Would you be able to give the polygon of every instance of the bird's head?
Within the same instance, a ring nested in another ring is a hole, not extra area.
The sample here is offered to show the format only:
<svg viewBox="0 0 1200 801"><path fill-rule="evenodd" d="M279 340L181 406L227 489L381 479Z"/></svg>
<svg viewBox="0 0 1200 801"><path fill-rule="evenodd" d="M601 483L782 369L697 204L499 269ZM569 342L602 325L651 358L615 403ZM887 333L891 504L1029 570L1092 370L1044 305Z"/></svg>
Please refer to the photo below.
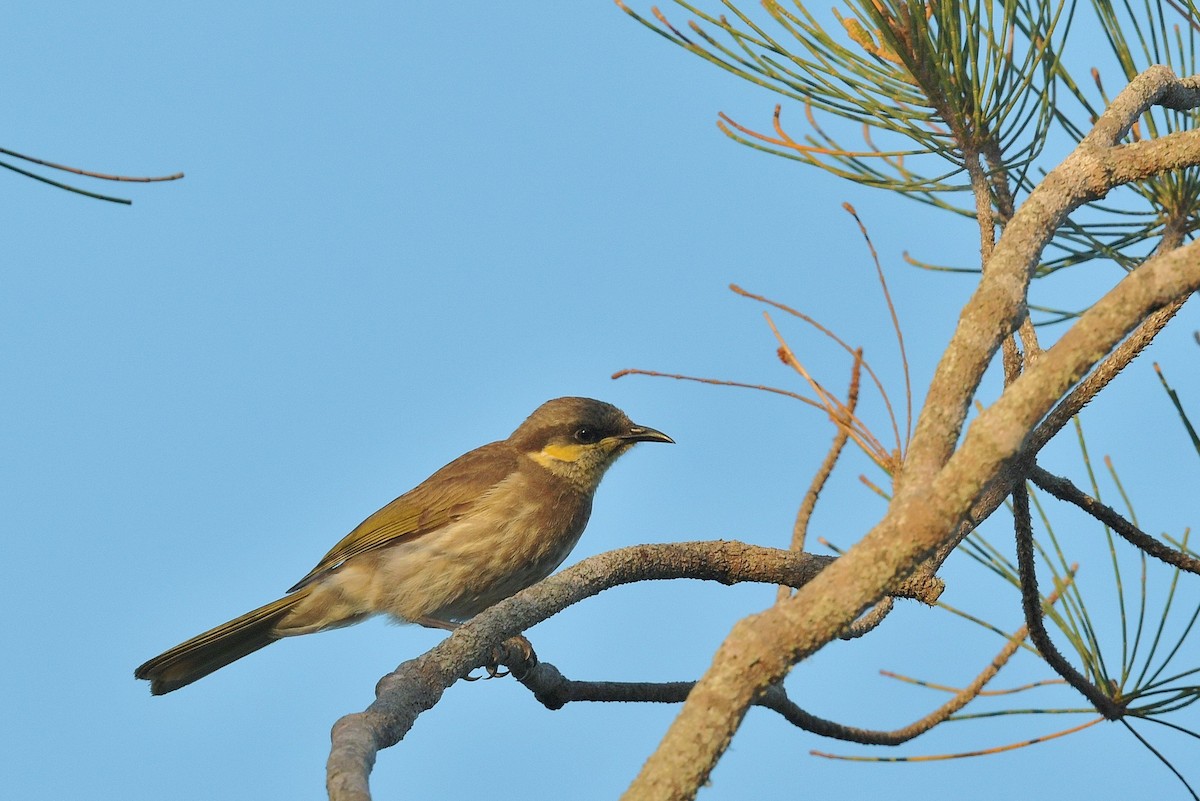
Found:
<svg viewBox="0 0 1200 801"><path fill-rule="evenodd" d="M563 397L546 402L531 414L508 439L510 444L548 470L586 490L594 490L607 469L621 455L638 442L657 442L674 443L670 437L655 429L633 423L621 410L610 404L589 398Z"/></svg>

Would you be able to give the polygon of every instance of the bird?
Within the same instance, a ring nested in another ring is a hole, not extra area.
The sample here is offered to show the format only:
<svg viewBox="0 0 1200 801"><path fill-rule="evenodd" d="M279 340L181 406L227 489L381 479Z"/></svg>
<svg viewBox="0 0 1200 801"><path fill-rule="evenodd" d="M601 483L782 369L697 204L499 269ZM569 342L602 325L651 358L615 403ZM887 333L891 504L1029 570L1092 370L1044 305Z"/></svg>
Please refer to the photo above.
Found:
<svg viewBox="0 0 1200 801"><path fill-rule="evenodd" d="M570 555L588 522L595 493L607 469L638 442L675 442L657 429L634 424L625 413L607 402L581 397L562 397L542 403L508 438L468 451L365 519L279 599L196 636L145 662L134 671L135 678L149 681L152 695L170 693L278 640L354 624L379 613L399 621L450 630L489 607L550 575Z"/></svg>

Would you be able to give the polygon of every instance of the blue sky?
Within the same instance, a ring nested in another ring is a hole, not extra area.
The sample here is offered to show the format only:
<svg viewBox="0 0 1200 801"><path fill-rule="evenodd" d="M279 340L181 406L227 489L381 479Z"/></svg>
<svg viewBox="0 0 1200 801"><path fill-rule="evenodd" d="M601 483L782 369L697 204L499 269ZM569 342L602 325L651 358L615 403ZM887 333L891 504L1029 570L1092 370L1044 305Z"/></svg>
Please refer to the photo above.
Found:
<svg viewBox="0 0 1200 801"><path fill-rule="evenodd" d="M18 3L7 16L0 61L9 76L3 147L90 169L131 174L188 173L184 182L154 186L86 185L135 198L131 208L73 197L7 173L1 176L8 233L0 282L0 352L6 377L0 465L10 570L0 592L9 620L0 681L7 689L0 746L11 798L320 798L331 723L369 704L377 678L444 635L380 622L281 643L166 698L151 698L132 668L170 645L278 596L362 518L465 450L507 435L539 402L567 393L601 397L676 438L676 447L638 447L604 481L589 530L572 559L639 542L726 538L785 545L798 501L832 434L821 415L777 396L610 374L634 366L803 388L777 361L761 307L727 291L731 281L802 309L859 345L898 398L902 375L867 251L842 202L853 202L872 231L904 323L917 393L923 390L970 282L904 266L902 251L932 262L972 265L979 241L969 224L732 144L713 125L718 111L765 126L776 99L664 44L604 0L582 3L356 4L348 7L284 4ZM573 705L551 714L511 680L454 686L399 746L380 754L373 782L377 798L615 798L673 717L673 707ZM1015 775L1034 777L1043 795L1183 798L1180 787L1118 727L1108 726L1012 754L930 765L854 765L810 758L809 748L863 753L792 729L770 713L753 710L703 796L712 799L954 794L1007 798ZM774 589L679 583L618 589L567 611L529 634L540 656L573 678L674 680L698 677L733 621L772 602ZM879 678L880 667L947 683L966 683L1002 643L946 614L905 605L871 638L830 647L796 670L788 688L810 710L858 726L897 727L925 713L942 697ZM1178 533L1197 522L1196 461L1149 369L1154 358L1199 410L1195 309L1190 309L1085 418L1093 452L1113 454L1148 530ZM882 502L856 480L874 468L852 453L819 507L813 532L848 546L884 512ZM1079 717L953 724L905 748L906 755L983 748L1056 731ZM1015 593L959 559L947 566L948 600L1013 629L1020 623ZM809 368L834 388L845 383L849 361L812 331L774 315ZM1155 742L1186 768L1196 744L1152 729ZM1069 441L1047 453L1049 467L1079 474ZM1046 674L1029 658L997 681L1004 687ZM1046 289L1069 302L1083 288L1066 282ZM990 524L995 543L1011 548L1003 523ZM1091 280L1112 283L1116 270L1097 266ZM883 424L880 404L868 399L864 413ZM1071 517L1083 542L1097 531Z"/></svg>

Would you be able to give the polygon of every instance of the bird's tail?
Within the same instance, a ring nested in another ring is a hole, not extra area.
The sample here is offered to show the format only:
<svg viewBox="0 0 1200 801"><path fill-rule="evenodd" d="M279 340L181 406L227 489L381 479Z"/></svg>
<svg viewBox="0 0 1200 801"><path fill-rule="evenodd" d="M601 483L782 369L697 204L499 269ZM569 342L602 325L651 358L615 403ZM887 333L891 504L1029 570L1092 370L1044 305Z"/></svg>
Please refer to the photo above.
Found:
<svg viewBox="0 0 1200 801"><path fill-rule="evenodd" d="M183 687L281 638L283 634L276 632L276 626L308 593L300 590L192 638L149 660L137 668L134 674L136 678L150 681L152 695L161 695Z"/></svg>

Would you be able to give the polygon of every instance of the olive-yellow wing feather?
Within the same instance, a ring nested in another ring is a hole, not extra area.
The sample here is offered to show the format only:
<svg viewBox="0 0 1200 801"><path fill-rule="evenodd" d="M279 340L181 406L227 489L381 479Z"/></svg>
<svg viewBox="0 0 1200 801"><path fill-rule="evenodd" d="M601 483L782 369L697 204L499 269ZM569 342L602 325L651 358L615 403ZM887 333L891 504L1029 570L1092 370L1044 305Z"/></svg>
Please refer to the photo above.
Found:
<svg viewBox="0 0 1200 801"><path fill-rule="evenodd" d="M355 556L433 531L468 514L482 496L517 469L519 454L505 442L495 442L469 452L449 463L413 489L376 511L334 546L306 576L289 589L290 593L305 587Z"/></svg>

